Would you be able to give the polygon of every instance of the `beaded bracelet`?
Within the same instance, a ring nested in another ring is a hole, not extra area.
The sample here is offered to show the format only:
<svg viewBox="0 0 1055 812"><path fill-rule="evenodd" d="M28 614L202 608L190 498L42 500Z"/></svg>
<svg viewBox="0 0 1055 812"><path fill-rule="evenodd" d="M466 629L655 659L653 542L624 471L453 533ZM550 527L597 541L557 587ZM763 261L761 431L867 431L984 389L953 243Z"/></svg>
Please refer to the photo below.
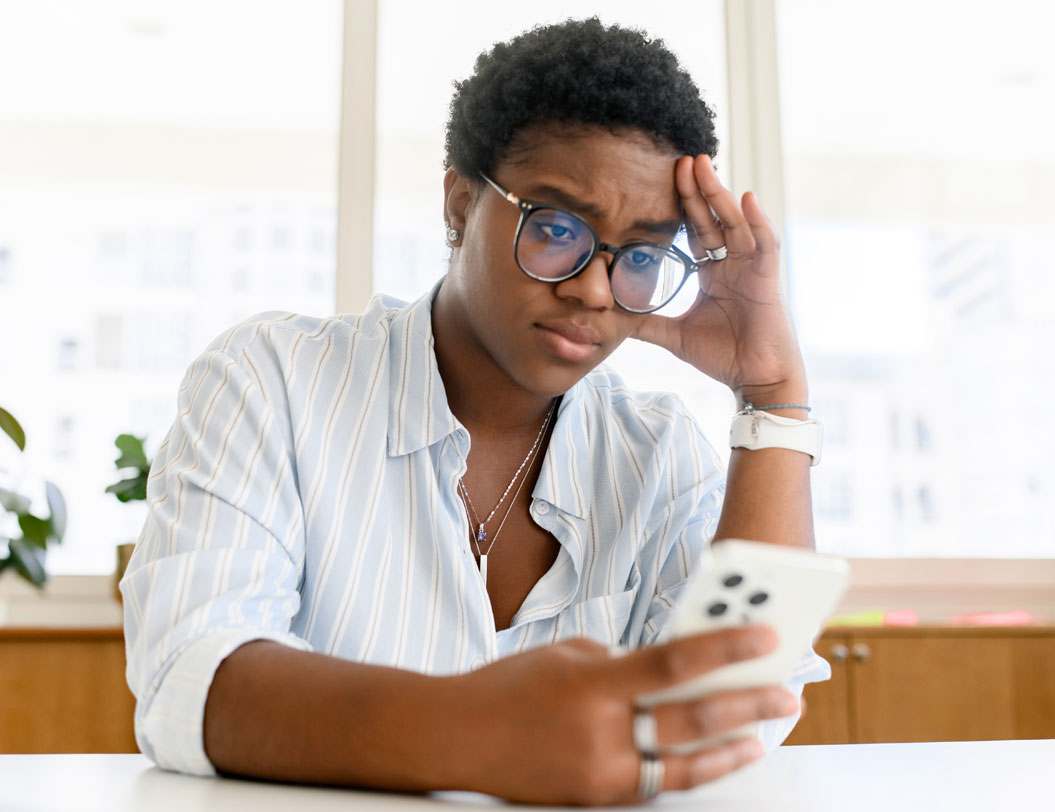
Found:
<svg viewBox="0 0 1055 812"><path fill-rule="evenodd" d="M803 409L808 412L812 411L811 407L801 404L779 404L767 406L754 406L751 402L746 402L744 406L744 411L748 412L752 411L769 410L773 410L787 408Z"/></svg>

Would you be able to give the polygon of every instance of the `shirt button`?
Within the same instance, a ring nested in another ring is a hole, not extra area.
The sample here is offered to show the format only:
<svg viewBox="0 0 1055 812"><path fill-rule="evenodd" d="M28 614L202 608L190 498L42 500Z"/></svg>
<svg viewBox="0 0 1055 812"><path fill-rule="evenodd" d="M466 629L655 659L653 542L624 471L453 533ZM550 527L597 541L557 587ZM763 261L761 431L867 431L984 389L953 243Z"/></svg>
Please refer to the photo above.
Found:
<svg viewBox="0 0 1055 812"><path fill-rule="evenodd" d="M550 507L548 503L544 501L538 501L537 504L537 512L542 515L548 514Z"/></svg>

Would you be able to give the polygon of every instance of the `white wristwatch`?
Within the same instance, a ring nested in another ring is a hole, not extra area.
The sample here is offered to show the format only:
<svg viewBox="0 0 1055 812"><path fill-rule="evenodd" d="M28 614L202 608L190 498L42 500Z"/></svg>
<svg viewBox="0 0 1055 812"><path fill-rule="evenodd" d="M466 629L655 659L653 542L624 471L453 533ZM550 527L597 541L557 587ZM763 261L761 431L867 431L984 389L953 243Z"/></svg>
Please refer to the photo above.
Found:
<svg viewBox="0 0 1055 812"><path fill-rule="evenodd" d="M816 466L820 462L822 433L821 425L816 419L800 420L770 414L765 411L749 407L734 416L730 432L730 444L732 448L744 448L748 450L757 450L767 448L782 448L806 453L812 457L811 466Z"/></svg>

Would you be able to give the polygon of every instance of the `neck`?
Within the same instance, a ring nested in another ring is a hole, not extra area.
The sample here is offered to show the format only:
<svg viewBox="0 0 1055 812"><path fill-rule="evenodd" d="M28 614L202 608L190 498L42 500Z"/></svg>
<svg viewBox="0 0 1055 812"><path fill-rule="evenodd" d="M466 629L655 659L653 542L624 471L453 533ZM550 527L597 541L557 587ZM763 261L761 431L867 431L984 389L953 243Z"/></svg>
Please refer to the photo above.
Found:
<svg viewBox="0 0 1055 812"><path fill-rule="evenodd" d="M514 381L458 324L463 322L453 297L444 294L448 287L445 283L438 292L432 307L432 322L437 362L451 411L471 433L478 430L488 433L536 432L553 404L554 396L528 391Z"/></svg>

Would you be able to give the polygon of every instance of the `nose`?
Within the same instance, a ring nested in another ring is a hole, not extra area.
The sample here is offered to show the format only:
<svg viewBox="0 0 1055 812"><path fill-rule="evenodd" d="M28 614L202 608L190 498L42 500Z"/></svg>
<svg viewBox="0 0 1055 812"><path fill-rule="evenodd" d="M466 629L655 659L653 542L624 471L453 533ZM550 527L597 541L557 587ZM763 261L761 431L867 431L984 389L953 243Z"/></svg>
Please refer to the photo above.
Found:
<svg viewBox="0 0 1055 812"><path fill-rule="evenodd" d="M556 284L555 291L558 296L577 300L584 307L589 309L604 310L611 309L615 304L611 289L609 274L609 266L613 256L606 250L602 248L579 274Z"/></svg>

